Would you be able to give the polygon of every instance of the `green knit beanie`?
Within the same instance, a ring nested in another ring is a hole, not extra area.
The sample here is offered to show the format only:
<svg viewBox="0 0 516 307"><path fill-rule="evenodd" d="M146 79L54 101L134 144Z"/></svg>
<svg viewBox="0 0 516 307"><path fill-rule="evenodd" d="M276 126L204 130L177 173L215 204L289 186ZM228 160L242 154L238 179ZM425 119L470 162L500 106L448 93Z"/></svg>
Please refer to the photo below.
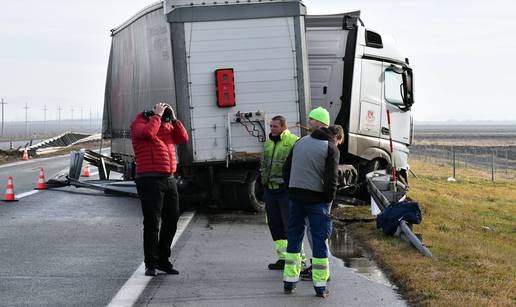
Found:
<svg viewBox="0 0 516 307"><path fill-rule="evenodd" d="M330 125L330 115L328 111L324 108L322 107L318 107L314 109L309 113L309 118L312 119L316 120L328 126Z"/></svg>

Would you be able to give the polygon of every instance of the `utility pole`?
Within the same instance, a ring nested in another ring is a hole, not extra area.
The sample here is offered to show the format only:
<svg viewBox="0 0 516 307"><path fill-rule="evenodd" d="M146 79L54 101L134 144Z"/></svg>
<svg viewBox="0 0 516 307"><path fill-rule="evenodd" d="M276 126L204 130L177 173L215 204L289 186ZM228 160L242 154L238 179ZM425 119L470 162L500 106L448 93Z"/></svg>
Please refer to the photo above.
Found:
<svg viewBox="0 0 516 307"><path fill-rule="evenodd" d="M74 125L74 119L73 115L74 111L74 107L71 107L71 120L70 127L73 127ZM73 130L73 128L70 129Z"/></svg>
<svg viewBox="0 0 516 307"><path fill-rule="evenodd" d="M25 109L25 134L28 138L28 110L29 108L27 103L24 105L26 106L22 108Z"/></svg>
<svg viewBox="0 0 516 307"><path fill-rule="evenodd" d="M57 111L58 109L58 130L60 131L58 131L60 134L61 124L60 126L61 116L61 111L62 109L60 105L59 104Z"/></svg>
<svg viewBox="0 0 516 307"><path fill-rule="evenodd" d="M91 134L92 128L92 111L90 107L89 112L89 128Z"/></svg>
<svg viewBox="0 0 516 307"><path fill-rule="evenodd" d="M46 107L46 103L43 109L42 109L44 112L44 134L46 134L46 115L48 108Z"/></svg>
<svg viewBox="0 0 516 307"><path fill-rule="evenodd" d="M2 111L2 115L1 132L2 137L4 134L4 105L8 103L4 102L4 101L3 97L1 100Z"/></svg>
<svg viewBox="0 0 516 307"><path fill-rule="evenodd" d="M83 107L81 107L80 112L81 116L80 117L80 128L82 132L83 129Z"/></svg>

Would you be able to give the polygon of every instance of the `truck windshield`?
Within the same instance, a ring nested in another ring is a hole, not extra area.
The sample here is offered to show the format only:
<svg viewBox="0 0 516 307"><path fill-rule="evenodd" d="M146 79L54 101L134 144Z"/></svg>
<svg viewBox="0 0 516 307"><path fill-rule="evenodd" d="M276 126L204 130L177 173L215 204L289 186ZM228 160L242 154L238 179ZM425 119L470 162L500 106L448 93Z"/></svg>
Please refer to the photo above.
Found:
<svg viewBox="0 0 516 307"><path fill-rule="evenodd" d="M386 101L392 104L399 106L404 106L404 102L403 99L404 95L403 90L403 81L402 74L396 72L392 70L387 69L385 72L385 81L384 85L385 89L385 97Z"/></svg>

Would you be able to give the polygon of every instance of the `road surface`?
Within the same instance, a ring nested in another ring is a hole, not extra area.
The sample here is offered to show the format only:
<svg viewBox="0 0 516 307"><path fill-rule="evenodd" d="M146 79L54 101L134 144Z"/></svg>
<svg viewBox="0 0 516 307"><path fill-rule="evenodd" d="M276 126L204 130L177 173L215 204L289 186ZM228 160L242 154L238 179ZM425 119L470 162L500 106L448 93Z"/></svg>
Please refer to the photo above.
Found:
<svg viewBox="0 0 516 307"><path fill-rule="evenodd" d="M191 212L184 213L179 225L182 232L174 244L172 261L180 272L177 276L161 274L153 278L142 276L142 219L139 201L133 198L107 195L101 192L69 187L56 190L47 190L26 196L14 203L0 203L0 294L2 306L104 306L108 305L165 306L292 306L307 305L320 306L405 306L393 287L367 279L344 266L341 260L331 257L330 297L326 299L315 298L311 282L300 282L296 293L289 296L282 293L281 271L267 271L267 264L276 260L274 248L262 214ZM0 184L4 190L6 176L15 176L15 189L18 194L32 190L35 185L40 166L44 168L48 177L68 166L68 156L45 159L0 166Z"/></svg>

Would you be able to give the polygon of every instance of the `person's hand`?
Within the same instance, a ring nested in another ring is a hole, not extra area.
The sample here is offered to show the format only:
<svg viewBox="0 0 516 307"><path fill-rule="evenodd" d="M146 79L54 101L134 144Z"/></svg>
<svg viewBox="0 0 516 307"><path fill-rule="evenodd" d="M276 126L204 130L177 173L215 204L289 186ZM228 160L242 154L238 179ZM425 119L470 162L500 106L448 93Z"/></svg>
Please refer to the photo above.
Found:
<svg viewBox="0 0 516 307"><path fill-rule="evenodd" d="M165 106L166 104L161 102L159 103L157 103L154 107L154 113L160 116L162 116L166 107Z"/></svg>
<svg viewBox="0 0 516 307"><path fill-rule="evenodd" d="M165 104L165 108L169 108L171 111L171 120L173 121L177 120L174 109L168 104Z"/></svg>

